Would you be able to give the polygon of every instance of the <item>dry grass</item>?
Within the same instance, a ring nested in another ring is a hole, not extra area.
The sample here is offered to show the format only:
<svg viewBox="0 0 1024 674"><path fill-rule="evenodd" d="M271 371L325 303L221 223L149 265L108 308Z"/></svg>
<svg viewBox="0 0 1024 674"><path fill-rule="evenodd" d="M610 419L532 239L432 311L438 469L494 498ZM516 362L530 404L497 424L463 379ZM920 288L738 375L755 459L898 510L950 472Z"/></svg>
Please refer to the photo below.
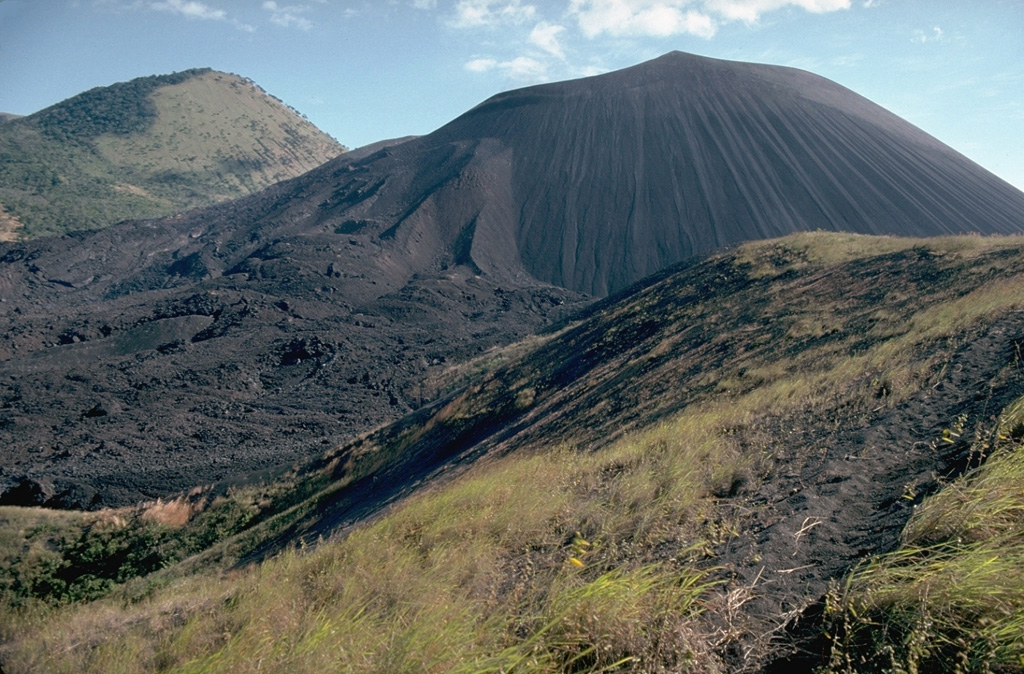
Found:
<svg viewBox="0 0 1024 674"><path fill-rule="evenodd" d="M61 619L23 625L5 659L5 671L248 672L256 662L266 671L438 672L457 671L604 671L627 662L632 671L656 671L670 663L684 671L705 671L717 667L706 646L698 616L711 583L694 562L709 543L706 496L746 465L723 431L721 410L695 411L597 453L579 453L568 448L486 462L446 488L424 493L375 523L311 551L290 551L231 580L200 576L177 583L127 608L113 598L61 614ZM670 551L660 556L643 553L658 548Z"/></svg>
<svg viewBox="0 0 1024 674"><path fill-rule="evenodd" d="M528 336L509 345L491 348L480 355L469 360L449 365L438 372L431 375L422 386L423 391L428 393L435 399L478 380L487 374L519 359L564 334L574 326L567 326L558 331Z"/></svg>
<svg viewBox="0 0 1024 674"><path fill-rule="evenodd" d="M171 527L179 528L185 526L196 512L201 509L201 504L190 502L185 496L165 501L159 499L152 503L143 506L141 518L146 521Z"/></svg>
<svg viewBox="0 0 1024 674"><path fill-rule="evenodd" d="M1009 672L1024 669L1024 493L1024 448L1019 434L1010 434L1007 429L1020 429L1024 399L1008 408L996 428L975 438L974 451L993 455L981 468L955 481L924 503L905 528L903 545L898 551L876 558L858 570L831 596L829 633L833 635L833 654L827 672Z"/></svg>
<svg viewBox="0 0 1024 674"><path fill-rule="evenodd" d="M834 267L851 261L901 252L917 248L938 256L952 256L967 260L995 251L1024 246L1024 236L949 236L926 238L884 236L831 232L807 232L786 237L777 241L758 242L742 246L737 256L737 263L751 265L757 275L775 276L785 271L804 268L811 266ZM762 258L765 248L777 246L773 264L766 265Z"/></svg>
<svg viewBox="0 0 1024 674"><path fill-rule="evenodd" d="M807 233L771 242L748 244L737 255L739 263L753 267L752 275L778 276L796 265L818 279L817 268L872 256L920 249L938 260L941 269L950 269L960 280L985 279L974 283L961 283L944 290L922 288L920 294L903 296L910 288L893 288L881 306L868 306L843 316L835 298L818 304L801 293L799 280L793 295L782 286L764 318L786 322L785 340L812 342L794 354L774 345L772 350L754 350L750 358L741 357L723 371L711 372L717 392L734 395L739 406L750 409L773 407L782 410L814 401L848 396L853 388L861 388L868 402L893 406L932 382L950 353L973 327L1004 313L1024 310L1024 275L1021 271L1020 256L982 256L1020 249L1024 244L1022 237L947 237L924 240L842 234ZM852 329L845 322L861 320L863 311L867 311L869 330ZM866 338L874 342L866 349L853 349L855 343ZM886 394L882 401L869 400L884 387ZM907 310L900 312L886 306L903 303Z"/></svg>

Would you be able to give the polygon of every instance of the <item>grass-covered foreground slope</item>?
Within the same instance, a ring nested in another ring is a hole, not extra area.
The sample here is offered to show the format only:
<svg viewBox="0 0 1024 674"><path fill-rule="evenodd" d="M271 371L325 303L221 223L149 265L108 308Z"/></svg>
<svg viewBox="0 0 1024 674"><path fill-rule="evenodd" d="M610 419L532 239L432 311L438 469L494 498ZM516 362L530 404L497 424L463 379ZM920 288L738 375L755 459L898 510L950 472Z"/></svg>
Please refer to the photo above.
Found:
<svg viewBox="0 0 1024 674"><path fill-rule="evenodd" d="M344 148L287 106L242 77L199 68L169 75L147 77L90 90L26 117L0 121L0 241L102 227L122 220L157 217L241 196L309 170L342 152Z"/></svg>
<svg viewBox="0 0 1024 674"><path fill-rule="evenodd" d="M1021 558L1019 464L1024 330L1024 240L970 238L919 240L809 234L752 245L668 272L600 305L561 330L453 370L438 386L452 391L439 402L266 484L195 492L173 502L92 514L2 510L0 659L5 671L187 672L304 671L402 672L791 671L1020 671Z"/></svg>

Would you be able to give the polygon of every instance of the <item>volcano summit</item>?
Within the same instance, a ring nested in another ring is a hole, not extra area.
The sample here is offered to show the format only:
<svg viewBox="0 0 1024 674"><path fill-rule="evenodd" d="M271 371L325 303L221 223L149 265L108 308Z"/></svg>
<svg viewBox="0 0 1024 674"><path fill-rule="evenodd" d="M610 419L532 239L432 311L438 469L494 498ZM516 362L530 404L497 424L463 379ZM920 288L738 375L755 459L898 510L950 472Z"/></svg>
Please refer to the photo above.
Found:
<svg viewBox="0 0 1024 674"><path fill-rule="evenodd" d="M732 243L815 229L916 236L969 232L1011 233L1024 226L1024 194L901 119L832 81L791 68L722 61L674 52L650 62L597 77L533 87L497 95L427 137L404 144L352 168L344 200L320 203L347 227L392 237L413 248L442 235L446 247L490 274L526 273L539 280L597 296L613 292L671 263Z"/></svg>
<svg viewBox="0 0 1024 674"><path fill-rule="evenodd" d="M604 296L683 259L737 242L814 229L915 236L968 232L1012 233L1024 230L1024 194L896 116L828 80L794 69L721 61L675 52L647 63L601 76L522 89L495 96L428 136L347 153L308 173L234 202L161 220L124 223L100 231L0 246L0 467L0 490L12 500L77 505L123 504L298 459L417 407L436 393L429 380L446 363L524 335L587 296Z"/></svg>

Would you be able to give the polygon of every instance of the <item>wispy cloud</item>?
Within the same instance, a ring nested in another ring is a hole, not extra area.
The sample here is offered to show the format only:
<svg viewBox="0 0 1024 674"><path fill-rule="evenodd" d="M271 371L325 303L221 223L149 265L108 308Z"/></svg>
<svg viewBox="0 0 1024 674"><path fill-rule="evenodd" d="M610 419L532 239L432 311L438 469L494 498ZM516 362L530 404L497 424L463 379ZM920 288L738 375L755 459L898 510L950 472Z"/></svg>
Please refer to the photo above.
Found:
<svg viewBox="0 0 1024 674"><path fill-rule="evenodd" d="M927 42L936 42L945 40L945 35L942 29L938 26L934 26L929 32L922 30L915 30L912 39L911 37L912 42L923 44Z"/></svg>
<svg viewBox="0 0 1024 674"><path fill-rule="evenodd" d="M797 7L813 13L821 13L849 9L852 0L570 0L569 15L575 17L583 34L590 39L600 35L665 37L688 34L710 39L715 35L721 23L733 21L756 23L764 14L787 7Z"/></svg>
<svg viewBox="0 0 1024 674"><path fill-rule="evenodd" d="M715 22L706 12L685 8L692 3L687 0L570 0L569 14L576 18L581 32L590 39L602 34L616 36L648 36L665 37L682 34L691 34L706 38L712 37L718 29Z"/></svg>
<svg viewBox="0 0 1024 674"><path fill-rule="evenodd" d="M497 73L517 82L549 80L552 72L562 75L580 76L605 70L593 62L589 72L583 73L568 55L580 53L579 40L646 38L667 38L684 34L711 40L723 25L736 22L756 23L767 13L793 7L815 14L849 9L852 2L878 3L882 0L568 0L557 21L546 3L527 4L525 0L457 0L446 22L449 27L472 34L473 29L490 29L503 26L504 39L496 42L493 29L488 31L484 43L492 54L484 54L465 63L465 69L477 73Z"/></svg>
<svg viewBox="0 0 1024 674"><path fill-rule="evenodd" d="M120 0L93 0L92 7L100 10L118 13L134 9L139 9L140 7L138 0L131 4L126 6L126 4Z"/></svg>
<svg viewBox="0 0 1024 674"><path fill-rule="evenodd" d="M166 11L179 14L191 19L222 20L227 20L227 14L225 10L220 9L216 9L204 3L192 0L164 0L164 1L152 3L151 8L160 11Z"/></svg>
<svg viewBox="0 0 1024 674"><path fill-rule="evenodd" d="M511 80L519 82L539 82L548 80L547 66L539 60L526 56L521 56L510 60L502 61L486 58L480 58L469 61L465 64L465 68L473 72L487 72L495 70L499 71Z"/></svg>
<svg viewBox="0 0 1024 674"><path fill-rule="evenodd" d="M189 19L200 20L209 20L226 22L241 30L249 32L255 31L255 27L241 22L230 17L226 11L196 0L160 0L162 1L149 3L150 9L177 14Z"/></svg>
<svg viewBox="0 0 1024 674"><path fill-rule="evenodd" d="M434 10L437 6L437 0L413 0L412 5L415 9L429 10Z"/></svg>
<svg viewBox="0 0 1024 674"><path fill-rule="evenodd" d="M578 70L573 74L577 77L591 77L609 72L609 68L597 65L587 65L576 69Z"/></svg>
<svg viewBox="0 0 1024 674"><path fill-rule="evenodd" d="M459 0L455 7L455 12L449 23L454 28L470 28L501 25L502 24L520 24L533 20L537 14L537 10L534 5L524 4L519 0Z"/></svg>
<svg viewBox="0 0 1024 674"><path fill-rule="evenodd" d="M495 59L485 58L478 58L470 61L465 64L466 69L472 72L487 72L497 67L498 63Z"/></svg>
<svg viewBox="0 0 1024 674"><path fill-rule="evenodd" d="M552 24L542 21L533 28L528 39L531 44L539 48L545 52L557 58L565 60L565 52L558 36L566 31L564 26Z"/></svg>
<svg viewBox="0 0 1024 674"><path fill-rule="evenodd" d="M787 7L792 6L800 8L813 13L823 13L849 9L851 4L851 0L705 0L704 4L707 11L717 14L727 20L738 20L750 23L758 22L761 15Z"/></svg>
<svg viewBox="0 0 1024 674"><path fill-rule="evenodd" d="M310 6L283 6L272 0L266 0L262 5L263 9L270 12L270 21L276 25L287 28L293 27L309 31L313 26L313 22L303 15L310 10Z"/></svg>

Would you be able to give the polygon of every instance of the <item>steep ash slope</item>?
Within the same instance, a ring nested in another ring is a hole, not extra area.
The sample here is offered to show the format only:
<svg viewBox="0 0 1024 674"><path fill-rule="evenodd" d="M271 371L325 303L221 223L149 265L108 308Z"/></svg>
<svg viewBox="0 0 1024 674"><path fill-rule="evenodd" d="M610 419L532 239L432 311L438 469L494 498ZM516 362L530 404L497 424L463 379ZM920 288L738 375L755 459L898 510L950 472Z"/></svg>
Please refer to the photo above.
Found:
<svg viewBox="0 0 1024 674"><path fill-rule="evenodd" d="M511 221L488 223L500 232L510 231L526 268L539 279L600 295L617 289L671 263L731 243L815 229L921 236L968 231L1018 232L1024 222L1024 195L892 114L832 82L805 72L776 67L724 62L674 52L652 62L591 80L544 86L494 97L436 135L447 140L494 136L512 151L512 203L507 206ZM497 259L498 252L484 240L478 245L480 259Z"/></svg>
<svg viewBox="0 0 1024 674"><path fill-rule="evenodd" d="M922 236L971 231L1007 233L1020 231L1024 218L1024 195L938 141L873 103L824 78L789 68L722 61L674 52L648 63L588 79L532 87L497 95L430 135L355 168L342 198L321 203L349 228L364 228L412 245L445 233L449 240L461 234L459 253L490 273L513 273L520 268L540 280L596 295L605 295L675 262L731 243L815 229Z"/></svg>

